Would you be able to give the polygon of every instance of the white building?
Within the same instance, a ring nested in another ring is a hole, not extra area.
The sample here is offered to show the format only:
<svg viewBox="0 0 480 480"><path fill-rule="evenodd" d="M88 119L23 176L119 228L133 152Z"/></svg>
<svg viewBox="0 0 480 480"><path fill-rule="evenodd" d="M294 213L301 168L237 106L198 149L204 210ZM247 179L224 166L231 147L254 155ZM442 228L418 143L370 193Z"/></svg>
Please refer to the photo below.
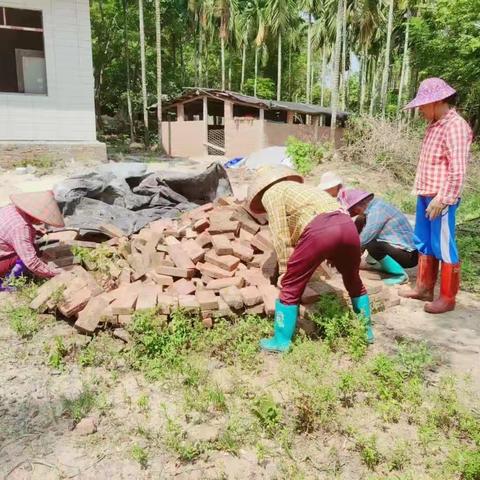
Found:
<svg viewBox="0 0 480 480"><path fill-rule="evenodd" d="M0 166L7 166L19 161L32 159L41 156L56 159L106 159L106 146L96 140L93 67L92 60L89 0L0 0Z"/></svg>

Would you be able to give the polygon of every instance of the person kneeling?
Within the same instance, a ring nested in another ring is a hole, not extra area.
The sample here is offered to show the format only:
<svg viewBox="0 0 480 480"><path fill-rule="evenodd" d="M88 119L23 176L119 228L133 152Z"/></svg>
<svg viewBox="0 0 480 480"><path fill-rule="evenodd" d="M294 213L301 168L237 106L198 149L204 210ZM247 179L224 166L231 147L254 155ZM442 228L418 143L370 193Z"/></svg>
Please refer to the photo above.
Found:
<svg viewBox="0 0 480 480"><path fill-rule="evenodd" d="M370 257L374 259L376 263L369 263L372 267L390 275L384 282L388 285L400 284L408 281L408 276L404 269L415 267L418 262L418 252L415 246L413 229L405 215L394 206L378 198L373 198L375 194L353 189L346 192L346 205L351 216L363 217L365 221L360 234L361 246L363 250L367 250Z"/></svg>

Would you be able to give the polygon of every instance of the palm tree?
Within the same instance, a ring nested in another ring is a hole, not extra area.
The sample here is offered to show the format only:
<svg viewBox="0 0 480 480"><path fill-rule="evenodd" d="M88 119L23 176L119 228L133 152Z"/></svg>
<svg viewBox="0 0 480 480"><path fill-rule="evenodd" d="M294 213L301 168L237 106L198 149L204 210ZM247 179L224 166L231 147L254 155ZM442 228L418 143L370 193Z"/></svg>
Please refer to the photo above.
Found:
<svg viewBox="0 0 480 480"><path fill-rule="evenodd" d="M130 141L133 142L135 134L134 130L133 115L131 97L131 89L130 66L130 60L128 40L128 9L127 0L123 0L124 22L124 46L125 58L126 80L126 88L127 110L129 120L130 134Z"/></svg>
<svg viewBox="0 0 480 480"><path fill-rule="evenodd" d="M272 32L277 38L277 100L281 100L281 86L282 64L282 33L287 29L293 15L295 4L294 0L267 0L267 12L268 24Z"/></svg>
<svg viewBox="0 0 480 480"><path fill-rule="evenodd" d="M341 50L342 31L344 8L343 2L346 0L337 0L336 27L335 42L333 56L333 73L332 84L331 107L332 114L331 115L331 131L330 135L332 143L335 145L335 135L338 104L338 86L340 62Z"/></svg>
<svg viewBox="0 0 480 480"><path fill-rule="evenodd" d="M163 151L162 130L162 68L161 45L161 19L160 0L155 0L155 11L156 33L156 45L157 67L157 109L158 131L158 148L159 152Z"/></svg>
<svg viewBox="0 0 480 480"><path fill-rule="evenodd" d="M143 4L143 0L138 0L139 16L139 27L140 43L141 65L141 77L142 91L143 111L145 134L144 140L146 147L149 142L148 110L147 88L146 77L146 67L145 44L145 32L144 25Z"/></svg>
<svg viewBox="0 0 480 480"><path fill-rule="evenodd" d="M381 106L382 116L386 115L385 114L387 101L388 85L389 76L390 60L391 39L393 26L393 20L394 0L389 0L389 7L388 18L387 33L385 49L385 56L383 72L382 80L381 93Z"/></svg>
<svg viewBox="0 0 480 480"><path fill-rule="evenodd" d="M222 90L226 90L225 69L225 41L228 37L230 22L231 13L235 11L235 4L230 0L215 0L213 6L215 14L220 20L219 34L221 47L221 80Z"/></svg>
<svg viewBox="0 0 480 480"><path fill-rule="evenodd" d="M312 84L311 79L311 74L312 66L311 68L312 38L312 25L314 21L313 17L316 12L315 11L318 2L315 0L303 0L301 3L301 7L307 15L307 57L306 80L306 102L311 103Z"/></svg>
<svg viewBox="0 0 480 480"><path fill-rule="evenodd" d="M252 0L247 3L245 11L246 20L250 28L252 28L255 35L254 42L255 49L254 70L254 95L256 98L257 92L258 64L259 50L265 43L266 35L266 9L265 0Z"/></svg>

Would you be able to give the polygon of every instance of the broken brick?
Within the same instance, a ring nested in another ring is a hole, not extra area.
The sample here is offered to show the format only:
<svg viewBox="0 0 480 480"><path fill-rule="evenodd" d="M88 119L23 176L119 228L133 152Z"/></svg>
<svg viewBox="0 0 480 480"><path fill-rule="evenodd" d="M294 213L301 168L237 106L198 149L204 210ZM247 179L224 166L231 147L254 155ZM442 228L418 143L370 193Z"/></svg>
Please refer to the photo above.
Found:
<svg viewBox="0 0 480 480"><path fill-rule="evenodd" d="M240 259L241 261L246 262L250 261L253 257L254 254L253 249L237 241L235 241L231 243L233 251L232 254L236 257Z"/></svg>
<svg viewBox="0 0 480 480"><path fill-rule="evenodd" d="M204 232L197 236L198 237L194 240L203 248L211 244L211 237L209 233L208 232Z"/></svg>
<svg viewBox="0 0 480 480"><path fill-rule="evenodd" d="M223 300L228 304L228 306L236 310L243 308L243 299L241 294L240 289L234 286L230 286L220 290L220 295Z"/></svg>
<svg viewBox="0 0 480 480"><path fill-rule="evenodd" d="M159 287L155 286L144 286L140 291L136 303L135 310L138 311L153 309L156 307L157 301L157 296L159 292Z"/></svg>
<svg viewBox="0 0 480 480"><path fill-rule="evenodd" d="M99 296L90 298L84 309L79 312L77 321L75 323L75 327L80 331L86 333L94 333L102 319L102 316L109 303L108 299L100 294Z"/></svg>
<svg viewBox="0 0 480 480"><path fill-rule="evenodd" d="M214 250L217 255L228 255L233 253L233 248L231 243L229 239L224 235L211 235L211 242Z"/></svg>
<svg viewBox="0 0 480 480"><path fill-rule="evenodd" d="M259 290L256 286L250 285L250 286L242 288L240 290L244 304L248 307L254 306L262 302L262 296Z"/></svg>
<svg viewBox="0 0 480 480"><path fill-rule="evenodd" d="M178 299L179 305L180 308L188 312L198 312L200 306L195 296L193 295L179 295Z"/></svg>
<svg viewBox="0 0 480 480"><path fill-rule="evenodd" d="M194 269L195 267L194 263L190 259L187 253L183 247L183 245L173 245L169 247L169 255L171 259L174 263L176 267L180 268L189 269Z"/></svg>
<svg viewBox="0 0 480 480"><path fill-rule="evenodd" d="M184 279L186 278L182 278L172 284L166 291L167 294L172 295L189 295L195 293L196 288L194 282Z"/></svg>
<svg viewBox="0 0 480 480"><path fill-rule="evenodd" d="M112 313L115 315L124 315L133 314L138 295L138 291L126 290L121 291L123 292L118 292L118 297L112 302L111 307Z"/></svg>
<svg viewBox="0 0 480 480"><path fill-rule="evenodd" d="M204 258L205 253L201 246L193 239L190 239L185 241L182 245L184 249L188 256L192 261L195 264Z"/></svg>
<svg viewBox="0 0 480 480"><path fill-rule="evenodd" d="M178 298L167 294L159 293L157 297L157 308L160 314L164 314L168 315L169 314L178 307Z"/></svg>
<svg viewBox="0 0 480 480"><path fill-rule="evenodd" d="M211 251L205 254L205 261L225 270L231 271L235 270L240 262L240 259L234 256L230 255L218 255Z"/></svg>

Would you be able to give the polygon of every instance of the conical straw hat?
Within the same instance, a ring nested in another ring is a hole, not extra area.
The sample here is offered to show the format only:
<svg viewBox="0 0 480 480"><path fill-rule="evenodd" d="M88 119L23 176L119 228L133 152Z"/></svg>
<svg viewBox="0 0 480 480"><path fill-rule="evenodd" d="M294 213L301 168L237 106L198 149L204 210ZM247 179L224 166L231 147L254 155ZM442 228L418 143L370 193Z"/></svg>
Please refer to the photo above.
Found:
<svg viewBox="0 0 480 480"><path fill-rule="evenodd" d="M10 199L17 208L30 216L46 224L57 227L63 227L65 226L62 214L61 213L52 191L44 191L40 192L29 192L10 195Z"/></svg>
<svg viewBox="0 0 480 480"><path fill-rule="evenodd" d="M264 213L265 209L262 203L262 197L265 191L274 184L283 181L294 181L302 184L304 181L303 177L293 170L287 167L281 166L270 167L266 166L257 170L257 175L248 188L247 199L247 204L250 210L254 213Z"/></svg>

